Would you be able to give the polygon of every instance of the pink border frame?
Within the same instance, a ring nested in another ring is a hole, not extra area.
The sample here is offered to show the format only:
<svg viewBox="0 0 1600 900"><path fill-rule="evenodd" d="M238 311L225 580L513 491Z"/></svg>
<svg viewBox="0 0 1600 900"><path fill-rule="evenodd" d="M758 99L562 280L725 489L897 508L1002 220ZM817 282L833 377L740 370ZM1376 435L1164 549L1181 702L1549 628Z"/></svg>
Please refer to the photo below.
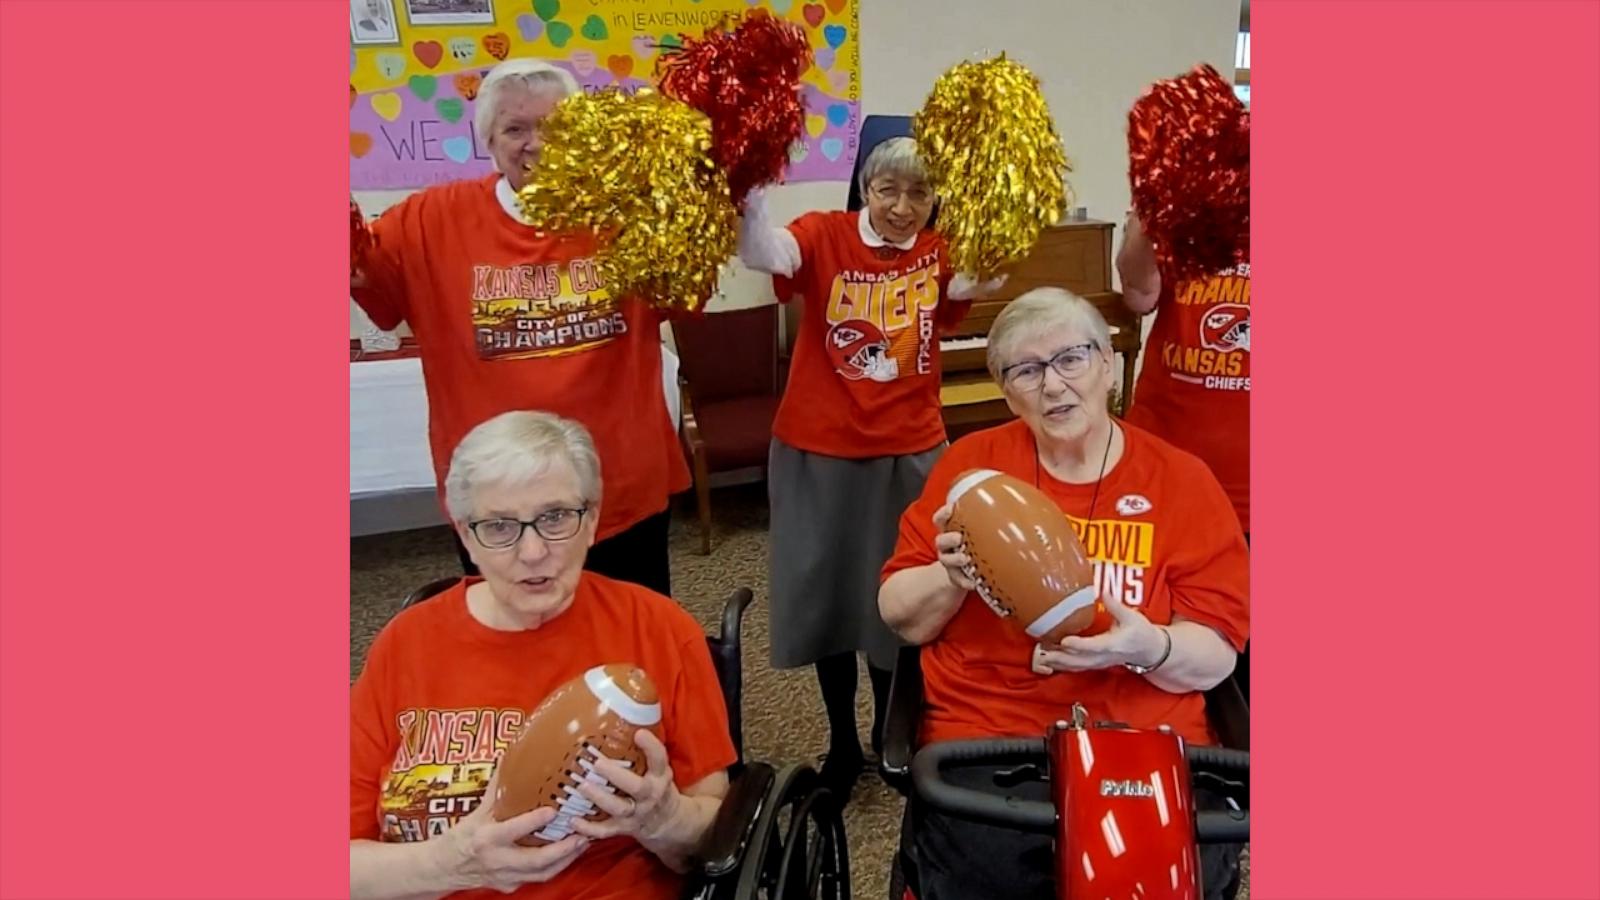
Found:
<svg viewBox="0 0 1600 900"><path fill-rule="evenodd" d="M3 394L0 599L0 897L323 898L346 894L347 546L346 146L347 7L342 1L8 0L0 4L0 390ZM1590 898L1600 896L1597 562L1597 388L1600 12L1595 2L1257 2L1253 12L1258 284L1255 441L1256 809L1253 886L1257 898ZM53 539L86 515L101 529L89 544Z"/></svg>

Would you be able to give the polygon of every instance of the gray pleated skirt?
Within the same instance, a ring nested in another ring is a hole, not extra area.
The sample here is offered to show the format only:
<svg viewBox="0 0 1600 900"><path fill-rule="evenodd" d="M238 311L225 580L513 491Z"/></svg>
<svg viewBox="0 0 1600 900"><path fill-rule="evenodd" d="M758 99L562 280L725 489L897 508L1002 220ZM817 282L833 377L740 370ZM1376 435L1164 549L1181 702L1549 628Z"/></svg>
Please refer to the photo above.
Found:
<svg viewBox="0 0 1600 900"><path fill-rule="evenodd" d="M931 468L946 448L946 443L919 454L858 459L843 459L802 451L773 438L769 451L768 483L770 507L769 570L771 665L778 670L808 665L824 657L841 653L863 652L877 669L891 669L901 642L883 622L876 607L880 571L895 547L900 516L921 494Z"/></svg>

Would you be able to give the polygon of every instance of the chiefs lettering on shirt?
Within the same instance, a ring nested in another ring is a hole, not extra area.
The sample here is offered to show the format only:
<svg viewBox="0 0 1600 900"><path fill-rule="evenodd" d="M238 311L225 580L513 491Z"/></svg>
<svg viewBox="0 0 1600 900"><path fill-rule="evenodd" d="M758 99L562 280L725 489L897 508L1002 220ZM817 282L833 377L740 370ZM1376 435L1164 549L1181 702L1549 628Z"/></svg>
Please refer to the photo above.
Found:
<svg viewBox="0 0 1600 900"><path fill-rule="evenodd" d="M778 300L786 302L798 293L804 300L787 385L773 428L774 436L796 449L841 458L862 458L920 453L941 444L946 438L939 401L941 373L938 336L960 322L971 303L950 301L946 295L952 272L943 239L927 228L917 235L909 249L867 246L861 238L858 212L809 212L788 226L800 247L803 266L791 277L773 276Z"/></svg>
<svg viewBox="0 0 1600 900"><path fill-rule="evenodd" d="M1247 262L1209 277L1173 284L1165 278L1141 373L1125 419L1198 456L1210 467L1227 492L1244 532L1249 530L1250 267Z"/></svg>

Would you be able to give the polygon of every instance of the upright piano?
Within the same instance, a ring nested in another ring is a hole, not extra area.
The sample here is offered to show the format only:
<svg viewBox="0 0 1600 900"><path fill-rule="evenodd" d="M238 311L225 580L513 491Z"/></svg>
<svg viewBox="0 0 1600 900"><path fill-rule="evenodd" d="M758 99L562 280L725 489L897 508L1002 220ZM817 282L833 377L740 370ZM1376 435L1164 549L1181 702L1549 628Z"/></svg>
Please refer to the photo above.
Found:
<svg viewBox="0 0 1600 900"><path fill-rule="evenodd" d="M1058 286L1084 297L1097 307L1111 327L1113 349L1122 364L1122 389L1113 400L1113 411L1120 413L1132 384L1141 341L1141 319L1123 306L1121 294L1112 289L1113 223L1085 219L1066 221L1046 229L1031 255L1008 269L1009 277L997 294L976 303L956 331L940 340L943 378L941 396L945 422L952 440L968 432L1002 423L1012 417L998 386L992 380L986 366L987 334L994 319L1009 301L1036 287Z"/></svg>

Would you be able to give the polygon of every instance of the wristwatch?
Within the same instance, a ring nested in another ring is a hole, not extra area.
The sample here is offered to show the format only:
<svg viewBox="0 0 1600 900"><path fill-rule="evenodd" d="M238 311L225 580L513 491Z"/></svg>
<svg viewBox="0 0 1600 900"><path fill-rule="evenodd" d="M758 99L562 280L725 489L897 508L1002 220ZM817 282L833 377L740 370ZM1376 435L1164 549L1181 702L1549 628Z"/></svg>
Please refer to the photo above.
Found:
<svg viewBox="0 0 1600 900"><path fill-rule="evenodd" d="M1168 628L1158 626L1166 640L1165 650L1157 661L1149 666L1141 666L1130 662L1123 665L1131 672L1138 675L1145 675L1157 669L1166 662L1170 655L1172 648L1172 638Z"/></svg>

